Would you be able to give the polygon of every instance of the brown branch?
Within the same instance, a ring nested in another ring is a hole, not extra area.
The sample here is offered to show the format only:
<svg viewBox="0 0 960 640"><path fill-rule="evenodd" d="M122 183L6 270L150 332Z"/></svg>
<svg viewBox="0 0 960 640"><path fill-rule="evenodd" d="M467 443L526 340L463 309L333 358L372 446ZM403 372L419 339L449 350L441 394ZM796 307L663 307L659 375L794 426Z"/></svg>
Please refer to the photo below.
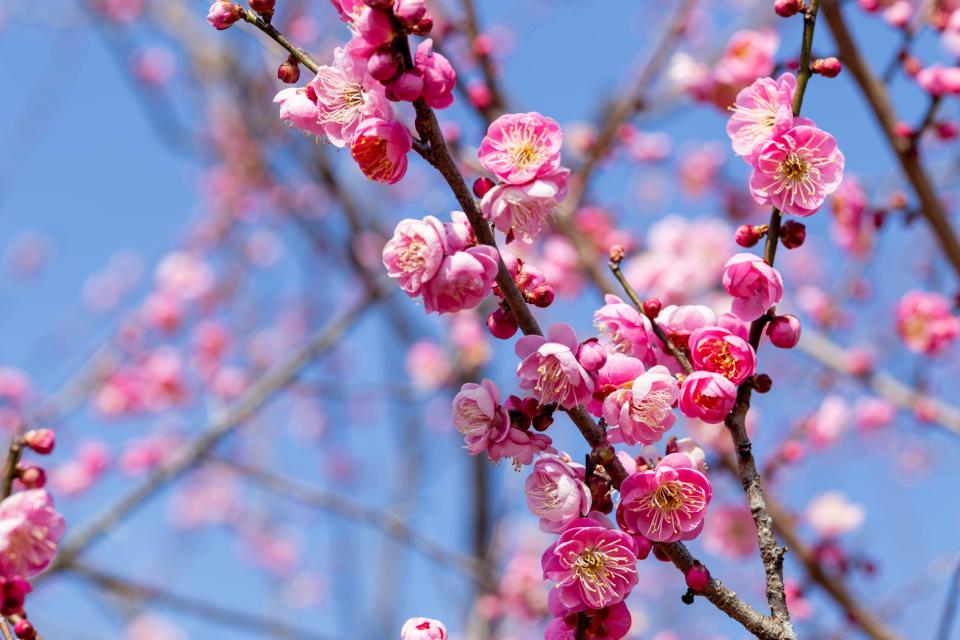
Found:
<svg viewBox="0 0 960 640"><path fill-rule="evenodd" d="M316 74L320 66L318 62L302 49L294 44L288 39L271 24L262 19L259 15L248 9L243 9L242 18L247 22L251 24L263 32L289 52L292 56L312 72Z"/></svg>
<svg viewBox="0 0 960 640"><path fill-rule="evenodd" d="M474 45L480 33L479 25L473 0L462 0L462 5L464 12L464 29L469 41L470 48L480 66L486 86L490 92L491 99L490 104L482 108L478 108L488 122L493 120L505 111L505 102L497 75L496 63L485 49L477 51Z"/></svg>
<svg viewBox="0 0 960 640"><path fill-rule="evenodd" d="M824 0L824 16L837 44L840 59L851 74L872 111L900 165L903 174L912 187L920 203L920 211L932 228L944 254L954 270L960 275L960 244L946 210L911 141L896 134L897 118L884 86L877 78L864 59L846 23L838 0Z"/></svg>

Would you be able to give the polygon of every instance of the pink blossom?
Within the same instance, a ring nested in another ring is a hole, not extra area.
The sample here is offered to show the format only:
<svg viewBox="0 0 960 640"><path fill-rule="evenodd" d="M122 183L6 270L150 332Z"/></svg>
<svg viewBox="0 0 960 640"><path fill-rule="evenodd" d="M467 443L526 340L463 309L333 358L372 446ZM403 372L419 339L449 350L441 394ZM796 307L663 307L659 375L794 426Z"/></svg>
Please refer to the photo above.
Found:
<svg viewBox="0 0 960 640"><path fill-rule="evenodd" d="M544 552L541 562L544 579L556 582L555 592L560 605L571 612L604 608L623 601L638 581L636 566L636 548L632 537L622 532L607 528L591 518L581 518L574 521L561 535L559 539Z"/></svg>
<svg viewBox="0 0 960 640"><path fill-rule="evenodd" d="M734 299L732 307L732 313L745 321L753 321L763 315L767 310L781 301L783 293L783 283L779 272L774 268L766 264L762 258L748 253L740 253L733 256L725 265L722 281L724 288Z"/></svg>
<svg viewBox="0 0 960 640"><path fill-rule="evenodd" d="M350 145L351 154L363 173L370 179L380 183L393 184L399 181L405 175L407 168L407 155L412 146L412 139L406 127L400 122L393 120L387 120L377 117L370 117L360 122L357 126L354 137Z"/></svg>
<svg viewBox="0 0 960 640"><path fill-rule="evenodd" d="M737 387L727 378L719 374L707 371L697 371L686 377L681 386L679 400L679 408L686 416L699 419L708 423L716 423L723 422L732 409L736 401Z"/></svg>
<svg viewBox="0 0 960 640"><path fill-rule="evenodd" d="M543 434L511 427L506 433L506 437L502 440L491 442L488 449L488 456L490 460L496 462L505 458L512 458L515 470L521 466L530 464L535 456L541 453L556 453L556 449L552 447L552 441L550 437Z"/></svg>
<svg viewBox="0 0 960 640"><path fill-rule="evenodd" d="M801 216L811 216L821 207L826 197L835 191L843 179L844 157L837 147L836 140L829 134L811 125L802 124L775 133L772 138L757 149L753 161L753 172L750 178L750 191L757 203L764 205L773 205L785 213Z"/></svg>
<svg viewBox="0 0 960 640"><path fill-rule="evenodd" d="M360 15L367 7L363 0L330 0L332 4L337 11L341 20L352 27L358 20Z"/></svg>
<svg viewBox="0 0 960 640"><path fill-rule="evenodd" d="M630 533L639 534L654 542L671 542L695 538L703 528L703 519L712 494L712 487L705 475L696 469L693 459L685 453L675 453L664 457L653 470L642 471L631 475L620 485L621 501L617 513L618 522Z"/></svg>
<svg viewBox="0 0 960 640"><path fill-rule="evenodd" d="M830 232L831 237L838 246L856 256L862 256L868 251L872 244L875 229L872 219L867 216L867 196L856 176L847 175L831 198L831 209L833 216L833 222Z"/></svg>
<svg viewBox="0 0 960 640"><path fill-rule="evenodd" d="M706 549L713 554L725 556L732 559L737 559L747 557L755 553L758 549L756 527L749 509L746 505L722 505L711 508L711 514L705 525L703 542Z"/></svg>
<svg viewBox="0 0 960 640"><path fill-rule="evenodd" d="M565 196L569 170L562 169L554 174L543 176L522 184L498 184L485 193L480 204L484 217L493 221L497 229L528 244L532 243L546 226L548 221Z"/></svg>
<svg viewBox="0 0 960 640"><path fill-rule="evenodd" d="M806 511L807 520L820 536L827 538L835 538L859 528L865 517L865 511L863 507L850 501L844 494L836 491L829 491L815 497L808 505Z"/></svg>
<svg viewBox="0 0 960 640"><path fill-rule="evenodd" d="M440 54L433 51L433 40L428 38L421 42L417 47L414 60L415 67L423 79L423 85L422 98L427 105L435 109L442 109L448 107L453 101L453 91L456 84L456 74L452 66L446 58Z"/></svg>
<svg viewBox="0 0 960 640"><path fill-rule="evenodd" d="M905 294L896 305L895 312L897 331L907 348L913 352L934 355L942 352L954 343L960 330L960 320L953 313L951 305L945 297L937 293L914 290Z"/></svg>
<svg viewBox="0 0 960 640"><path fill-rule="evenodd" d="M779 36L772 28L760 31L742 30L733 34L713 72L716 79L721 83L740 87L745 86L760 77L769 75L774 67L774 58L780 42Z"/></svg>
<svg viewBox="0 0 960 640"><path fill-rule="evenodd" d="M792 126L794 118L792 108L793 93L796 85L796 78L791 73L784 73L776 81L771 78L761 78L738 93L727 128L727 132L732 141L734 152L747 159L772 136L775 130Z"/></svg>
<svg viewBox="0 0 960 640"><path fill-rule="evenodd" d="M807 434L814 447L821 448L834 444L843 434L847 429L850 419L850 411L848 403L841 397L834 395L827 395L816 412L807 420L806 427Z"/></svg>
<svg viewBox="0 0 960 640"><path fill-rule="evenodd" d="M625 603L620 602L604 609L591 611L588 616L587 628L583 637L586 640L619 640L623 638L630 632L632 621L628 607ZM565 611L561 605L558 612L553 613L556 617L546 627L544 640L576 640L577 634L578 614ZM554 595L557 591L551 591L551 598L556 599Z"/></svg>
<svg viewBox="0 0 960 640"><path fill-rule="evenodd" d="M400 287L412 298L420 295L425 284L435 276L443 261L446 244L446 234L443 224L434 216L427 216L421 220L405 219L397 224L393 236L385 245L383 251L383 263L390 277L396 279Z"/></svg>
<svg viewBox="0 0 960 640"><path fill-rule="evenodd" d="M480 163L504 182L511 184L522 184L537 178L555 173L560 167L560 155L562 143L562 131L556 121L535 112L519 114L507 114L499 117L490 125L478 151Z"/></svg>
<svg viewBox="0 0 960 640"><path fill-rule="evenodd" d="M540 518L539 524L542 531L560 534L570 523L590 512L592 503L590 490L583 482L584 468L559 457L551 456L540 458L534 465L532 471L525 484L526 502L531 512Z"/></svg>
<svg viewBox="0 0 960 640"><path fill-rule="evenodd" d="M596 373L594 379L596 391L586 409L592 414L598 417L603 416L603 407L606 397L619 390L628 389L636 378L645 372L644 363L637 358L613 351L609 354L601 368Z"/></svg>
<svg viewBox="0 0 960 640"><path fill-rule="evenodd" d="M495 248L485 245L477 245L445 257L435 276L427 282L422 292L426 312L449 313L475 308L488 294L497 274L498 266L498 254Z"/></svg>
<svg viewBox="0 0 960 640"><path fill-rule="evenodd" d="M935 64L921 70L916 77L918 85L932 96L955 95L960 95L960 67L945 67L939 64Z"/></svg>
<svg viewBox="0 0 960 640"><path fill-rule="evenodd" d="M679 394L679 386L675 377L663 365L657 365L640 374L627 385L623 385L607 396L603 403L603 416L609 425L619 427L619 437L628 445L642 444L650 445L659 441L665 432L672 427L676 419L673 409Z"/></svg>
<svg viewBox="0 0 960 640"><path fill-rule="evenodd" d="M287 88L276 94L273 101L280 104L280 119L308 134L319 137L325 136L325 130L318 121L319 111L313 89L309 85L305 88Z"/></svg>
<svg viewBox="0 0 960 640"><path fill-rule="evenodd" d="M738 385L755 372L756 366L756 356L753 348L747 341L719 327L705 327L695 331L689 338L689 348L693 366L698 370L709 371L721 374L732 382Z"/></svg>
<svg viewBox="0 0 960 640"><path fill-rule="evenodd" d="M207 20L210 25L219 30L227 29L241 18L241 7L234 3L218 0L211 5L207 16Z"/></svg>
<svg viewBox="0 0 960 640"><path fill-rule="evenodd" d="M366 61L379 49L393 40L396 35L391 11L379 8L365 7L355 14L351 24L354 35L346 47L346 51L351 56Z"/></svg>
<svg viewBox="0 0 960 640"><path fill-rule="evenodd" d="M476 455L488 449L491 443L501 442L507 438L510 425L510 420L506 410L499 404L500 392L495 383L488 379L484 379L481 384L465 383L453 401L453 423L457 430L464 435L467 450L472 455Z"/></svg>
<svg viewBox="0 0 960 640"><path fill-rule="evenodd" d="M0 503L0 573L8 579L17 576L31 578L47 567L55 556L58 543L64 534L65 526L63 518L54 508L52 498L43 489L32 489L13 494Z"/></svg>
<svg viewBox="0 0 960 640"><path fill-rule="evenodd" d="M595 312L593 318L594 324L600 332L610 340L610 347L618 352L633 356L648 361L648 355L653 356L650 348L652 329L649 319L638 311L633 305L625 303L621 298L611 294L607 294L604 299L606 304ZM651 360L647 364L654 364Z"/></svg>
<svg viewBox="0 0 960 640"><path fill-rule="evenodd" d="M415 341L408 350L405 361L407 373L415 388L420 391L431 392L436 390L450 381L454 373L453 365L448 355L441 346L430 340L424 340Z"/></svg>
<svg viewBox="0 0 960 640"><path fill-rule="evenodd" d="M718 321L716 314L711 308L704 305L686 305L682 306L670 305L663 308L657 318L657 322L674 345L683 350L688 350L690 337L696 330L706 327L716 325Z"/></svg>
<svg viewBox="0 0 960 640"><path fill-rule="evenodd" d="M367 75L364 62L350 57L343 48L335 48L333 65L321 65L315 77L308 85L314 94L317 110L317 121L329 141L340 149L350 144L360 123L368 118L390 119L392 111L386 99L382 85Z"/></svg>
<svg viewBox="0 0 960 640"><path fill-rule="evenodd" d="M869 432L877 430L890 424L896 416L897 408L891 401L882 398L862 397L857 400L854 406L854 420L857 427L864 432Z"/></svg>
<svg viewBox="0 0 960 640"><path fill-rule="evenodd" d="M407 619L401 630L401 640L447 640L448 637L446 629L442 622L432 619L420 617Z"/></svg>
<svg viewBox="0 0 960 640"><path fill-rule="evenodd" d="M180 251L176 251L165 255L158 265L155 272L155 281L158 289L163 292L193 301L202 299L211 292L215 284L215 275L208 263L195 253Z"/></svg>
<svg viewBox="0 0 960 640"><path fill-rule="evenodd" d="M896 28L903 28L908 25L913 14L913 8L910 1L906 0L895 0L883 11L883 18L887 23Z"/></svg>
<svg viewBox="0 0 960 640"><path fill-rule="evenodd" d="M557 403L562 407L568 409L585 404L591 399L594 388L594 383L590 376L577 360L575 355L578 349L578 341L572 328L566 324L554 324L549 329L546 337L534 335L523 336L516 344L515 351L521 362L517 370L521 388L532 390L535 397L543 404Z"/></svg>

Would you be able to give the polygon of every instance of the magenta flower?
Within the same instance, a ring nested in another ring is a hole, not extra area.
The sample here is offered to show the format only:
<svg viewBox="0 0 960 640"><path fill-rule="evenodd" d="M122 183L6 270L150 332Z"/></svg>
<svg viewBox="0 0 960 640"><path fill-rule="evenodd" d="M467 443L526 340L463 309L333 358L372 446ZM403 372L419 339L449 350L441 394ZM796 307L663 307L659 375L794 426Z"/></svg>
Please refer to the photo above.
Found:
<svg viewBox="0 0 960 640"><path fill-rule="evenodd" d="M552 441L550 437L543 434L511 427L507 432L504 439L489 444L488 455L492 461L497 462L505 458L512 458L514 468L518 470L521 466L530 464L534 457L542 453L556 453L556 449L552 447Z"/></svg>
<svg viewBox="0 0 960 640"><path fill-rule="evenodd" d="M334 50L334 64L320 67L315 78L308 85L314 93L318 110L317 119L327 138L334 145L341 148L350 144L360 123L367 118L389 119L392 111L386 99L382 85L371 78L365 71L365 62L349 57L344 49L339 47Z"/></svg>
<svg viewBox="0 0 960 640"><path fill-rule="evenodd" d="M606 397L603 403L603 416L608 424L618 426L621 440L629 445L641 444L650 445L659 441L665 432L672 427L676 419L673 409L679 395L679 386L675 377L663 365L657 365L639 375L629 383L622 386Z"/></svg>
<svg viewBox="0 0 960 640"><path fill-rule="evenodd" d="M496 277L498 268L498 254L495 248L485 245L476 245L446 256L434 277L425 284L422 290L424 304L426 312L451 313L477 307L484 298L488 295Z"/></svg>
<svg viewBox="0 0 960 640"><path fill-rule="evenodd" d="M380 8L364 7L357 12L352 13L349 20L354 36L347 44L346 51L349 55L365 62L377 51L392 41L396 36L393 19L390 11Z"/></svg>
<svg viewBox="0 0 960 640"><path fill-rule="evenodd" d="M499 404L500 392L495 383L488 379L484 379L481 384L465 383L453 401L453 423L456 429L464 435L467 450L472 455L476 455L488 449L492 443L504 441L507 437L510 426L510 420L506 410Z"/></svg>
<svg viewBox="0 0 960 640"><path fill-rule="evenodd" d="M534 112L520 114L508 114L501 116L491 123L478 151L478 157L481 164L504 182L511 184L522 184L537 178L555 173L560 168L560 154L562 143L562 130L555 120Z"/></svg>
<svg viewBox="0 0 960 640"><path fill-rule="evenodd" d="M724 288L734 299L732 307L733 314L745 321L752 321L762 316L767 310L781 301L783 292L783 281L778 271L764 262L762 258L748 253L740 253L733 256L725 265L722 281Z"/></svg>
<svg viewBox="0 0 960 640"><path fill-rule="evenodd" d="M318 120L319 112L316 102L316 97L310 85L304 88L288 88L277 93L273 101L280 104L280 119L308 134L320 137L326 134Z"/></svg>
<svg viewBox="0 0 960 640"><path fill-rule="evenodd" d="M440 54L433 51L433 40L428 38L421 42L417 47L414 62L415 67L423 81L422 98L427 105L435 109L442 109L448 107L453 101L453 93L456 83L456 74L454 69L447 59Z"/></svg>
<svg viewBox="0 0 960 640"><path fill-rule="evenodd" d="M756 356L753 348L747 341L720 327L707 327L696 330L690 337L689 344L692 363L697 370L709 371L721 374L732 382L738 385L755 372L756 366Z"/></svg>
<svg viewBox="0 0 960 640"><path fill-rule="evenodd" d="M65 532L64 518L54 509L52 498L43 489L31 489L14 494L0 502L0 573L7 578L18 576L31 578L47 567L56 555L58 543Z"/></svg>
<svg viewBox="0 0 960 640"><path fill-rule="evenodd" d="M556 594L560 605L572 612L604 608L623 601L638 581L636 566L636 549L634 539L628 534L607 528L591 518L581 518L574 521L544 553L541 560L544 578L556 582Z"/></svg>
<svg viewBox="0 0 960 640"><path fill-rule="evenodd" d="M775 133L773 137L756 150L752 161L753 172L750 178L750 191L757 203L764 205L773 205L785 213L801 216L811 216L821 207L826 197L837 189L842 181L844 165L844 157L837 147L836 140L829 134L811 125L802 124Z"/></svg>
<svg viewBox="0 0 960 640"><path fill-rule="evenodd" d="M549 219L565 196L569 170L561 168L558 172L521 184L501 184L493 187L483 196L480 206L485 218L493 221L497 229L530 245L546 226Z"/></svg>
<svg viewBox="0 0 960 640"><path fill-rule="evenodd" d="M675 453L667 456L660 461L654 470L643 471L630 475L621 486L621 502L618 508L617 519L628 532L641 535L655 542L669 542L694 539L703 528L703 519L712 494L711 484L704 474L696 469L693 459L685 453Z"/></svg>
<svg viewBox="0 0 960 640"><path fill-rule="evenodd" d="M412 138L404 125L397 121L373 117L364 120L358 125L351 146L351 153L361 170L368 178L377 182L392 184L398 182L405 174L407 167L407 154L412 146Z"/></svg>
<svg viewBox="0 0 960 640"><path fill-rule="evenodd" d="M643 359L648 364L653 364L652 358L651 339L652 328L648 318L640 313L634 306L623 302L621 298L608 293L605 297L605 305L595 312L593 318L594 324L601 333L610 339L610 345L615 351Z"/></svg>
<svg viewBox="0 0 960 640"><path fill-rule="evenodd" d="M415 617L407 620L404 624L401 630L401 640L447 640L448 637L446 629L443 623L437 620L423 617Z"/></svg>
<svg viewBox="0 0 960 640"><path fill-rule="evenodd" d="M736 400L737 388L730 380L720 374L707 371L696 371L685 378L680 388L679 407L682 413L687 417L699 419L707 423L719 423L723 421L733 408Z"/></svg>
<svg viewBox="0 0 960 640"><path fill-rule="evenodd" d="M539 526L544 532L560 533L573 521L588 514L592 505L591 491L583 482L584 468L580 465L575 465L559 457L551 456L539 459L534 465L532 471L525 484L526 500L528 507L532 513L540 518Z"/></svg>
<svg viewBox="0 0 960 640"><path fill-rule="evenodd" d="M791 73L784 73L776 81L771 78L760 78L738 93L727 128L727 132L732 141L734 152L748 160L754 151L771 138L775 130L787 128L793 125L792 99L796 84L796 78Z"/></svg>
<svg viewBox="0 0 960 640"><path fill-rule="evenodd" d="M584 636L585 640L619 640L623 638L629 633L632 623L632 619L627 604L620 602L604 609L590 611L586 631ZM568 612L561 606L550 604L551 613L556 616L546 627L544 640L576 640L576 632L578 621L578 616L576 612ZM548 602L555 601L557 591L552 590Z"/></svg>
<svg viewBox="0 0 960 640"><path fill-rule="evenodd" d="M442 223L434 216L427 216L421 220L405 219L399 222L392 237L385 245L382 253L383 263L390 277L397 279L399 286L411 297L419 296L424 285L436 275L444 259L446 232Z"/></svg>
<svg viewBox="0 0 960 640"><path fill-rule="evenodd" d="M945 95L960 95L960 67L945 67L939 64L935 64L921 70L916 76L917 84L932 96L937 97Z"/></svg>
<svg viewBox="0 0 960 640"><path fill-rule="evenodd" d="M554 324L549 329L546 337L534 335L523 336L515 346L516 355L522 359L517 371L521 388L532 390L534 395L541 404L556 403L566 409L571 409L579 405L584 405L591 399L594 388L594 381L577 359L578 341L572 328L567 324Z"/></svg>
<svg viewBox="0 0 960 640"><path fill-rule="evenodd" d="M897 304L895 311L897 332L909 350L930 355L938 354L954 343L960 330L960 319L953 315L950 302L940 294L915 290L905 294Z"/></svg>

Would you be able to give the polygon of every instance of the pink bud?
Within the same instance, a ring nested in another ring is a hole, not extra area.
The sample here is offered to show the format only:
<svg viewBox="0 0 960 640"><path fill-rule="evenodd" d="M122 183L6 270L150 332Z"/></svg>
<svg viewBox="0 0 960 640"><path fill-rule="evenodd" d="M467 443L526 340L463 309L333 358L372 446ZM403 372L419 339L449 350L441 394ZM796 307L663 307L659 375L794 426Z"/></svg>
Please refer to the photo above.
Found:
<svg viewBox="0 0 960 640"><path fill-rule="evenodd" d="M788 249L794 249L803 245L806 235L806 228L804 224L791 219L782 226L780 235L780 239L784 247Z"/></svg>
<svg viewBox="0 0 960 640"><path fill-rule="evenodd" d="M26 432L23 437L24 443L32 450L37 453L44 455L51 453L53 451L55 443L55 432L51 429L34 429Z"/></svg>
<svg viewBox="0 0 960 640"><path fill-rule="evenodd" d="M396 76L399 66L399 61L396 53L388 49L374 52L369 59L367 65L367 70L373 78L381 82L388 82Z"/></svg>
<svg viewBox="0 0 960 640"><path fill-rule="evenodd" d="M414 28L428 15L424 0L396 0L394 8L394 13L405 29L410 30Z"/></svg>
<svg viewBox="0 0 960 640"><path fill-rule="evenodd" d="M501 307L491 312L487 319L487 328L494 337L505 340L511 338L518 331L518 325L516 320L511 313L506 312Z"/></svg>
<svg viewBox="0 0 960 640"><path fill-rule="evenodd" d="M544 283L533 288L528 297L530 303L540 308L546 308L550 306L554 300L555 294L553 287L548 284Z"/></svg>
<svg viewBox="0 0 960 640"><path fill-rule="evenodd" d="M600 345L597 339L589 339L580 344L577 354L577 358L581 365L588 371L597 371L603 366L607 359L607 355L604 347Z"/></svg>
<svg viewBox="0 0 960 640"><path fill-rule="evenodd" d="M46 483L46 475L44 470L37 466L29 466L19 470L18 476L21 483L28 489L36 489L43 488Z"/></svg>
<svg viewBox="0 0 960 640"><path fill-rule="evenodd" d="M643 313L652 320L655 320L659 315L662 309L662 302L657 298L649 298L643 302Z"/></svg>
<svg viewBox="0 0 960 640"><path fill-rule="evenodd" d="M842 67L840 61L835 57L814 60L811 64L811 71L828 78L836 77L841 71Z"/></svg>
<svg viewBox="0 0 960 640"><path fill-rule="evenodd" d="M493 101L493 95L490 89L486 83L482 81L473 81L468 84L467 89L467 95L472 105L477 109L482 110L490 107Z"/></svg>
<svg viewBox="0 0 960 640"><path fill-rule="evenodd" d="M300 75L300 70L296 59L290 58L280 64L277 74L278 79L287 84L293 84L299 81Z"/></svg>
<svg viewBox="0 0 960 640"><path fill-rule="evenodd" d="M935 123L935 132L938 138L943 141L948 141L956 138L958 134L958 129L956 125L949 121L940 121Z"/></svg>
<svg viewBox="0 0 960 640"><path fill-rule="evenodd" d="M767 374L758 374L754 376L754 388L757 392L762 394L770 391L772 387L772 378Z"/></svg>
<svg viewBox="0 0 960 640"><path fill-rule="evenodd" d="M766 232L763 227L755 225L745 225L738 226L736 231L735 238L736 243L742 247L749 248L756 245Z"/></svg>
<svg viewBox="0 0 960 640"><path fill-rule="evenodd" d="M22 618L15 623L14 632L17 638L21 640L34 640L36 637L36 631L32 624L26 619Z"/></svg>
<svg viewBox="0 0 960 640"><path fill-rule="evenodd" d="M710 574L706 567L699 563L696 563L688 569L685 575L686 585L692 590L696 592L704 592L710 581Z"/></svg>
<svg viewBox="0 0 960 640"><path fill-rule="evenodd" d="M794 347L799 342L801 331L801 325L799 320L795 316L788 314L775 317L769 324L767 328L767 334L772 344L778 348L789 349Z"/></svg>
<svg viewBox="0 0 960 640"><path fill-rule="evenodd" d="M398 100L405 101L414 101L420 97L423 91L424 84L422 76L415 71L409 70L402 73L390 86L393 97Z"/></svg>
<svg viewBox="0 0 960 640"><path fill-rule="evenodd" d="M473 183L473 192L476 197L482 199L489 190L495 186L495 183L490 179L486 177L480 177Z"/></svg>
<svg viewBox="0 0 960 640"><path fill-rule="evenodd" d="M799 12L803 9L803 0L775 0L774 5L774 9L777 14L782 17L791 17Z"/></svg>
<svg viewBox="0 0 960 640"><path fill-rule="evenodd" d="M239 5L221 0L219 0L211 5L207 18L208 22L215 28L219 30L227 29L240 19L242 10Z"/></svg>
<svg viewBox="0 0 960 640"><path fill-rule="evenodd" d="M913 136L913 131L912 127L908 124L904 122L899 122L894 126L894 131L897 136L905 138L909 138Z"/></svg>

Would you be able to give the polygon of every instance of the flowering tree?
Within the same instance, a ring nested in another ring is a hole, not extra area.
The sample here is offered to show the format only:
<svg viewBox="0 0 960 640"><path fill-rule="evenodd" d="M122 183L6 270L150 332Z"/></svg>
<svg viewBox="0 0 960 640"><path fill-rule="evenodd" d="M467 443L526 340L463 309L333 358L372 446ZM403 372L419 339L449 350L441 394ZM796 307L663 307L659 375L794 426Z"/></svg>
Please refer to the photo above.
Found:
<svg viewBox="0 0 960 640"><path fill-rule="evenodd" d="M512 81L510 49L536 33L483 25L472 0L215 1L203 17L191 3L92 0L81 15L131 67L137 93L162 139L204 162L199 215L178 245L159 256L150 284L140 285L143 257L121 252L83 284L87 313L116 316L99 345L58 391L14 362L0 369L0 419L11 437L0 498L0 630L5 638L68 637L101 624L134 640L239 634L299 638L545 638L549 640L703 637L911 637L920 624L950 638L960 576L954 543L927 540L925 531L957 527L948 481L960 413L948 400L960 323L947 281L960 274L960 244L951 220L953 121L940 115L960 86L960 6L948 0L742 0L725 6L681 0L622 10L642 22L642 63L626 87L601 102L596 123L560 122L558 99L522 90L540 72L574 92L587 73L542 63ZM64 625L55 594L79 581L81 594L116 595L128 606L110 621ZM8 248L11 276L29 280L45 267L45 238L24 232ZM204 557L159 554L152 566L136 561L163 545L171 526L193 545L219 528ZM619 65L633 52L613 51L607 64L561 24L548 37L575 47L582 66ZM581 10L615 32L617 10L532 4L534 19ZM952 571L946 598L931 588L918 622L900 609L916 583L943 585ZM409 553L443 569L447 587L398 561ZM169 511L137 526L129 521L164 491ZM271 593L261 608L234 592L250 581ZM389 539L374 567L369 543L359 526ZM192 100L201 127L183 127L179 105ZM239 543L241 563L223 562L223 541ZM137 437L118 436L106 423L136 424ZM75 433L76 423L107 429L100 439ZM142 533L138 544L123 539L126 526ZM161 33L164 47L135 48ZM316 522L317 513L334 514L342 523Z"/></svg>

